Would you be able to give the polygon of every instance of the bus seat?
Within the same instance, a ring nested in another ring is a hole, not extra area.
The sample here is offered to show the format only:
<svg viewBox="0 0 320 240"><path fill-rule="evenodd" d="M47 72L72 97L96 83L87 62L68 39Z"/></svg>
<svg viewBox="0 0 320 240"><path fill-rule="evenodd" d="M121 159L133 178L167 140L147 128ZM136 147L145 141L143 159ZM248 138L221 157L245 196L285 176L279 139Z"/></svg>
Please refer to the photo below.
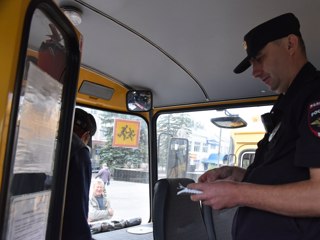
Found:
<svg viewBox="0 0 320 240"><path fill-rule="evenodd" d="M183 186L187 186L190 183L195 182L191 179L185 178L167 178L158 180L155 185L154 192L152 215L153 221L153 230L154 240L174 240L181 239L196 240L200 239L205 240L209 240L202 214L200 203L191 201L190 196L188 195L177 195L177 188L180 182Z"/></svg>
<svg viewBox="0 0 320 240"><path fill-rule="evenodd" d="M233 220L236 211L238 207L220 210L215 210L208 206L203 206L203 214L205 223L208 229L209 237L209 239L220 240L232 240L232 235L231 235Z"/></svg>

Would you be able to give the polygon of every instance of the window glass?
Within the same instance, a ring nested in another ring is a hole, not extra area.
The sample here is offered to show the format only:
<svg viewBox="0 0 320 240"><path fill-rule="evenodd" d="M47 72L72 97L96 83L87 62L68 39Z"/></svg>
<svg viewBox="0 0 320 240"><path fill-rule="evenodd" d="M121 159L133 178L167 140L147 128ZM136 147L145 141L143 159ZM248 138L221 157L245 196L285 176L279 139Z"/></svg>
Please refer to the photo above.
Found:
<svg viewBox="0 0 320 240"><path fill-rule="evenodd" d="M158 178L173 177L186 177L193 178L196 182L198 177L207 170L225 165L232 165L247 168L253 160L257 143L263 136L265 132L260 116L265 113L270 111L271 105L266 106L252 107L246 107L227 109L223 111L219 110L211 110L187 112L169 113L162 114L157 118L158 174ZM213 118L220 118L224 117L240 117L248 124L244 127L240 128L221 128L212 123Z"/></svg>
<svg viewBox="0 0 320 240"><path fill-rule="evenodd" d="M200 147L201 143L199 142L195 142L194 145L194 152L200 152Z"/></svg>
<svg viewBox="0 0 320 240"><path fill-rule="evenodd" d="M202 152L208 152L208 144L207 143L203 143L202 150Z"/></svg>
<svg viewBox="0 0 320 240"><path fill-rule="evenodd" d="M147 223L150 217L149 206L149 176L148 147L148 131L146 122L142 118L137 116L94 109L84 107L80 107L94 116L97 123L97 133L93 136L91 145L92 161L92 183L98 178L100 178L99 173L103 166L107 167L111 174L111 179L109 183L105 185L105 192L114 213L110 220L113 221L127 220L135 218L141 218L143 223ZM90 195L94 193L91 183Z"/></svg>
<svg viewBox="0 0 320 240"><path fill-rule="evenodd" d="M246 151L242 153L241 152L240 159L240 166L244 168L246 168L253 162L255 154L255 151Z"/></svg>

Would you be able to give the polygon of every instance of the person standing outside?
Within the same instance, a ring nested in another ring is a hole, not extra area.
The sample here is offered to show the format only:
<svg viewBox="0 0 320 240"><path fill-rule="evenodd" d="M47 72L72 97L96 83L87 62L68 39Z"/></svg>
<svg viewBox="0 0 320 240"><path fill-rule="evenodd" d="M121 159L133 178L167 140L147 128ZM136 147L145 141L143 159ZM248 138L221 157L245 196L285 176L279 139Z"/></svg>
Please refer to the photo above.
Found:
<svg viewBox="0 0 320 240"><path fill-rule="evenodd" d="M113 215L113 210L105 192L105 185L103 181L99 178L98 179L94 179L92 185L92 193L89 199L89 214L88 221L91 222L110 219Z"/></svg>
<svg viewBox="0 0 320 240"><path fill-rule="evenodd" d="M105 186L110 184L111 174L109 169L106 163L102 164L102 167L97 174L95 178L101 178L105 185Z"/></svg>
<svg viewBox="0 0 320 240"><path fill-rule="evenodd" d="M70 158L68 175L66 193L64 213L62 233L62 240L68 240L72 239L83 240L91 240L91 232L87 221L88 219L88 212L89 194L92 170L91 164L90 151L87 145L96 131L96 123L94 118L92 115L81 109L77 108L75 111L74 125L72 139Z"/></svg>
<svg viewBox="0 0 320 240"><path fill-rule="evenodd" d="M307 59L305 46L300 30L300 22L293 13L287 13L274 18L255 27L245 35L243 45L247 54L246 58L233 70L236 74L240 73L252 66L252 75L266 84L270 89L279 94L279 96L270 113L263 115L262 119L265 125L266 133L263 139L259 142L253 163L246 169L236 167L226 166L208 171L199 177L198 183L190 184L189 188L201 190L202 194L190 196L193 201L201 200L203 204L210 205L214 210L239 206L233 222L232 236L234 240L281 240L285 239L296 240L305 240L320 239L320 85L320 73Z"/></svg>

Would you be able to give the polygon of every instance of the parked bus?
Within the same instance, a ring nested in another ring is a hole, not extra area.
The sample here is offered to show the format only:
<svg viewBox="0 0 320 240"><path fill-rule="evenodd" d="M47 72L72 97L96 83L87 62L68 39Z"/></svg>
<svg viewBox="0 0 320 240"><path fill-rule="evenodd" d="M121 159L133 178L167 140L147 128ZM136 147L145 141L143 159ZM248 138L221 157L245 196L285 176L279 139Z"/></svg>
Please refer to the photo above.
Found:
<svg viewBox="0 0 320 240"><path fill-rule="evenodd" d="M245 113L248 118L248 126L244 128L234 129L232 132L232 138L234 143L233 158L231 158L235 165L243 168L247 168L253 161L255 155L255 151L257 147L257 143L262 139L265 133L265 129L261 121L260 116L263 112L267 112L271 110L268 106L263 109L261 108L258 110L249 111Z"/></svg>
<svg viewBox="0 0 320 240"><path fill-rule="evenodd" d="M231 71L244 54L241 45L243 35L249 29L261 22L283 12L295 12L303 22L309 57L314 64L320 66L320 55L317 50L320 34L307 26L319 21L320 1L303 2L298 0L260 2L249 0L245 2L215 1L138 1L26 0L1 0L0 5L0 64L1 68L0 109L0 185L0 239L60 239L64 212L64 203L69 164L70 145L75 107L81 108L91 113L97 121L97 130L90 145L93 170L92 181L101 165L106 163L112 175L110 185L106 186L106 193L114 212L112 219L96 223L89 222L94 239L159 239L156 232L152 232L153 221L154 186L159 179L174 178L189 178L195 180L208 169L225 165L247 167L253 160L257 143L265 132L259 116L269 111L277 96L265 86L251 77L249 72L237 76ZM124 221L137 223L140 228L125 229ZM114 227L103 229L104 223ZM52 184L45 185L49 177Z"/></svg>

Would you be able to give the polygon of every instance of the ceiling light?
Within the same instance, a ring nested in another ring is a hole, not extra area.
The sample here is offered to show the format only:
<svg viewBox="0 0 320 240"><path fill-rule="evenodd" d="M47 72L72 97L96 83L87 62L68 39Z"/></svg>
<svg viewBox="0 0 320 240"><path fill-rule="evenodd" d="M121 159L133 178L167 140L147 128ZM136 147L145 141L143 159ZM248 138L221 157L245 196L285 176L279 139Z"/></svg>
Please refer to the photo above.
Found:
<svg viewBox="0 0 320 240"><path fill-rule="evenodd" d="M82 12L78 9L74 7L65 6L61 7L61 8L64 13L73 24L75 26L80 25L82 20Z"/></svg>

